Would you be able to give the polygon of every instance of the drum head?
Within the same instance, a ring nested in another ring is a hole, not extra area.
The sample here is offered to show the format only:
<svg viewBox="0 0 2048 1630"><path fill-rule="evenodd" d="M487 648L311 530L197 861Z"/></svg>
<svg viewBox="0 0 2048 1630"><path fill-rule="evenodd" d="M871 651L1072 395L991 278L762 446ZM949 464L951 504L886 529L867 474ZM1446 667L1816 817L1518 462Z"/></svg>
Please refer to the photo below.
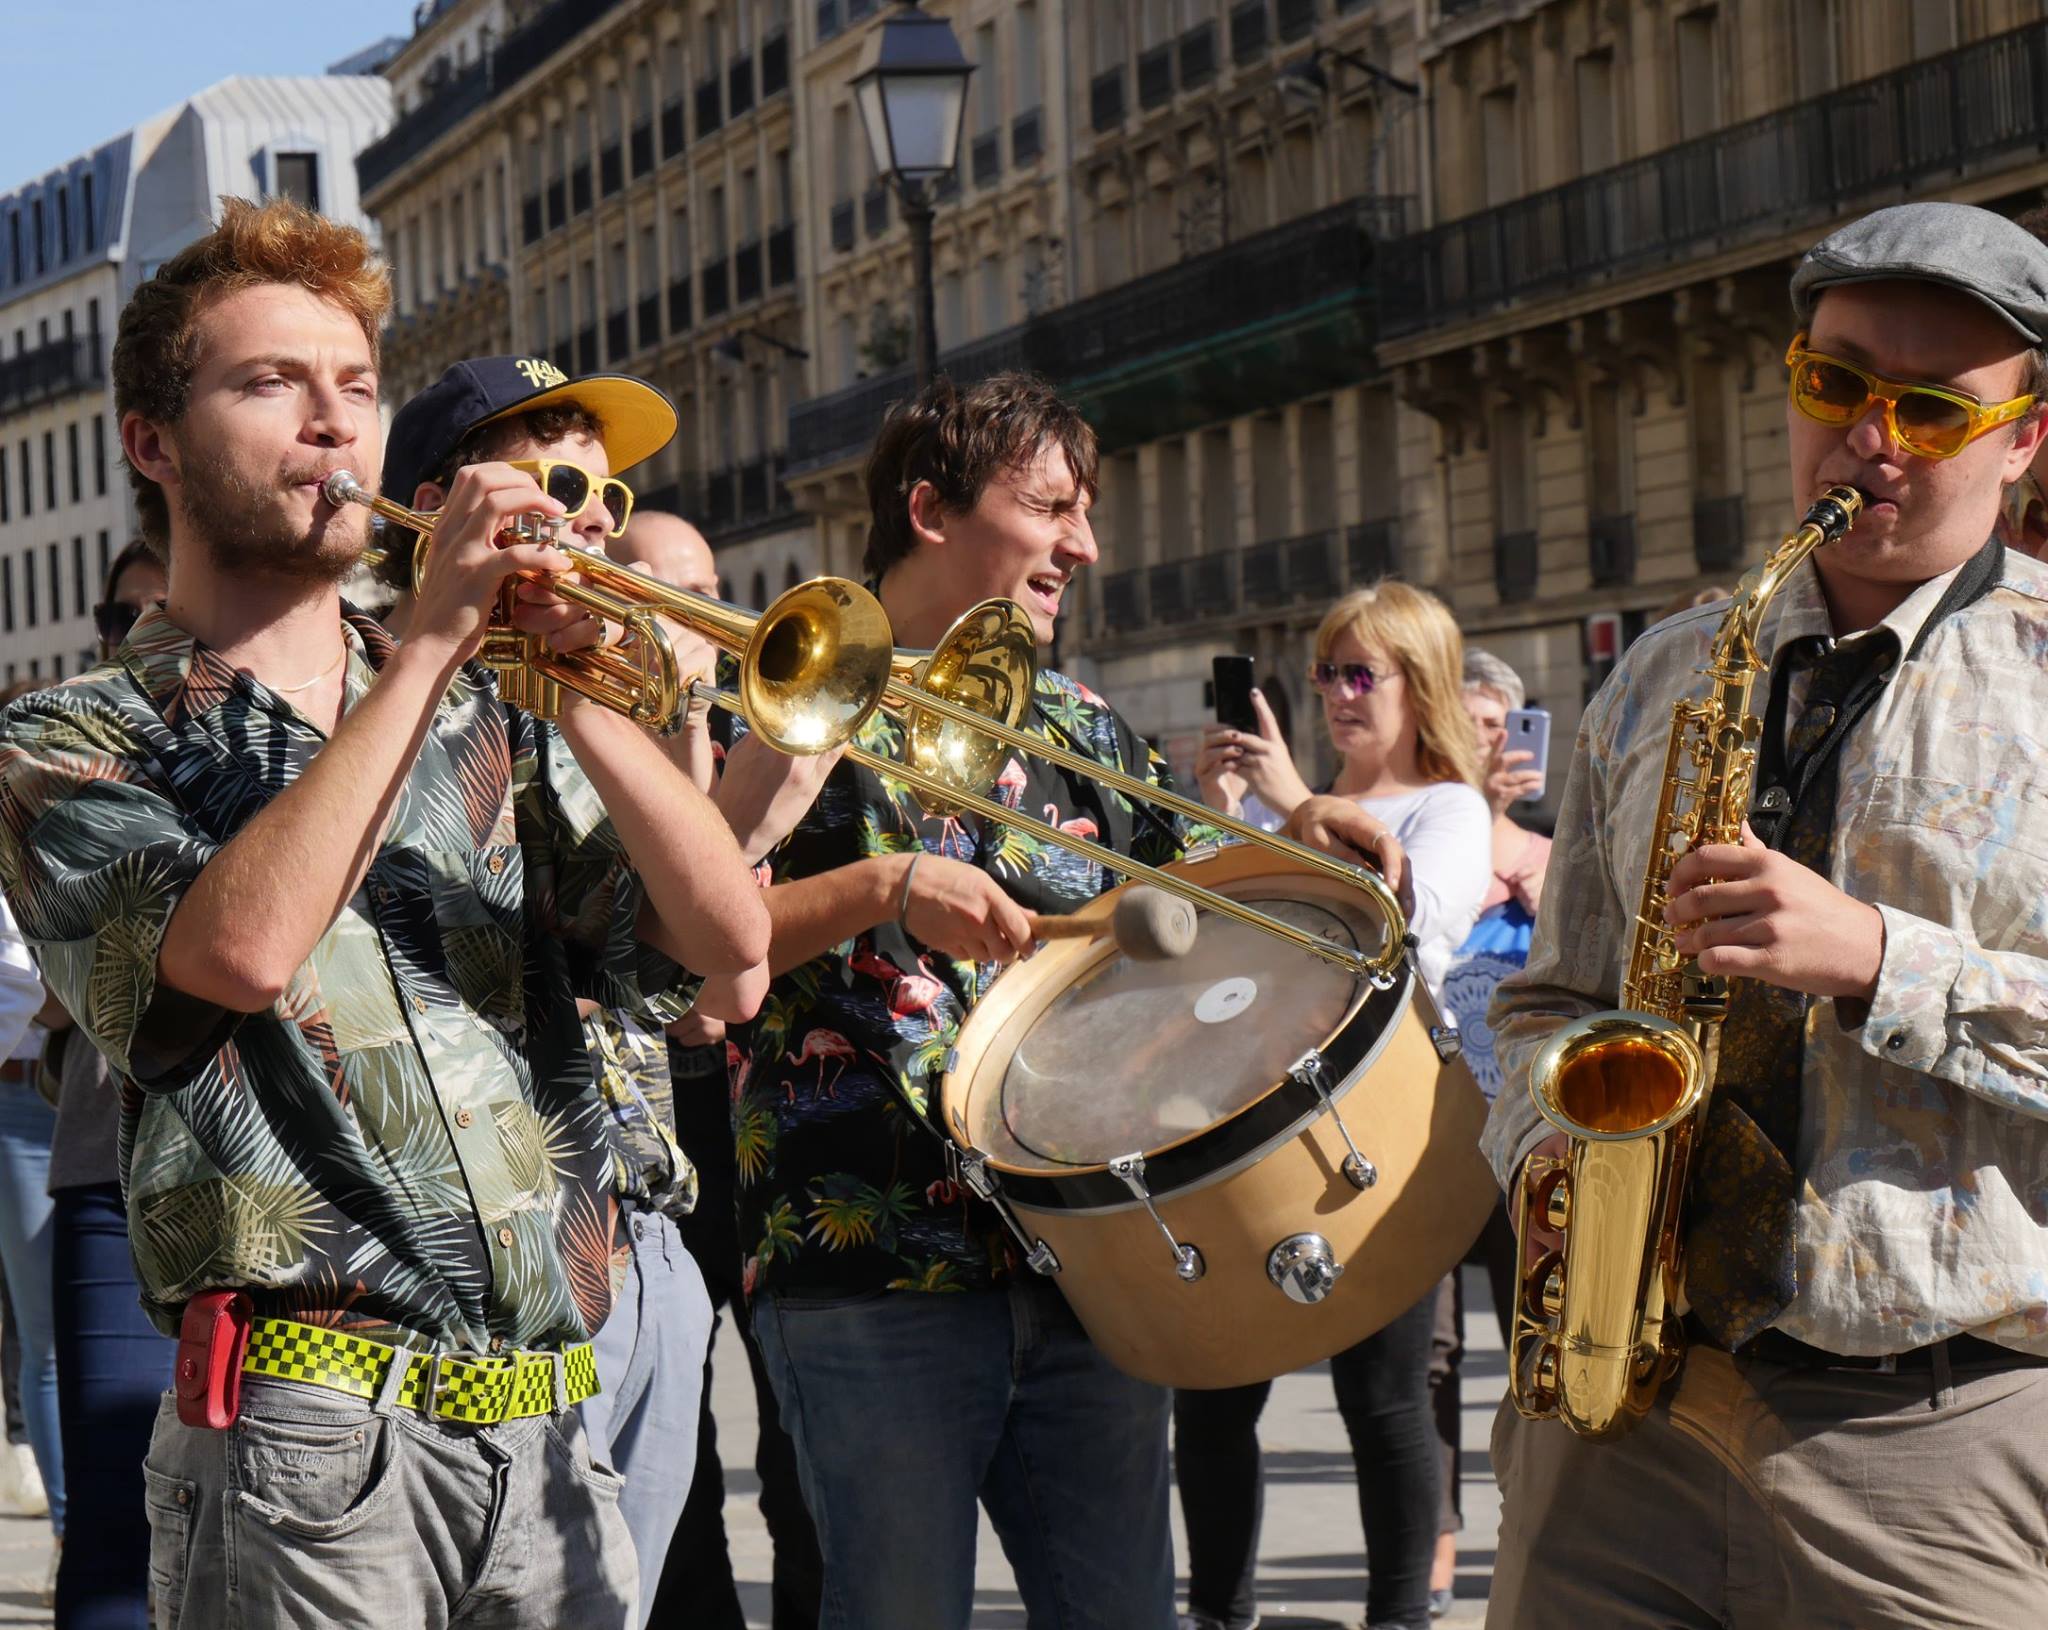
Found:
<svg viewBox="0 0 2048 1630"><path fill-rule="evenodd" d="M949 1085L948 1114L957 1134L1002 1169L1042 1172L1097 1166L1125 1153L1168 1148L1230 1119L1274 1090L1304 1053L1327 1042L1357 1009L1370 988L1352 973L1241 923L1203 911L1196 944L1184 958L1160 962L1132 962L1106 943L1054 942L1003 976L968 1023L980 1032L1000 1030L983 1048L963 1029L963 1070ZM1187 864L1186 875L1302 929L1369 954L1380 949L1384 926L1367 899L1320 874L1275 864L1273 857L1228 850L1212 861ZM964 1074L974 1078L961 1103L951 1093Z"/></svg>

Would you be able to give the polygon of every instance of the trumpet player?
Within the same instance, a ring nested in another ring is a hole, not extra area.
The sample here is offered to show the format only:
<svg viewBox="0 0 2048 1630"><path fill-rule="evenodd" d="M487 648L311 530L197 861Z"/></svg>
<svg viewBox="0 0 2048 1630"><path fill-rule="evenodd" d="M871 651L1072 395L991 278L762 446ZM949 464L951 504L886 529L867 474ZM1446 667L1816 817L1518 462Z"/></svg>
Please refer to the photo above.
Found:
<svg viewBox="0 0 2048 1630"><path fill-rule="evenodd" d="M1793 274L1786 424L1797 510L1842 484L1863 494L1853 528L1796 566L1761 618L1756 651L1769 662L1748 818L1738 842L1701 846L1669 866L1664 912L1680 956L1733 983L1680 1216L1687 1349L1682 1368L1630 1432L1599 1440L1503 1406L1492 1444L1505 1504L1489 1622L1509 1630L1964 1626L2040 1623L2048 1609L2048 1100L2048 792L2036 724L2048 707L2048 572L1994 539L2002 488L2023 474L2043 440L2048 248L2002 216L1932 202L1885 209L1840 229L1809 250ZM1647 870L1674 704L1695 694L1726 605L1684 611L1639 639L1584 717L1528 968L1503 983L1491 1014L1506 1078L1484 1140L1502 1182L1561 1141L1530 1103L1531 1060L1567 1020L1614 1003ZM1529 1256L1558 1242L1538 1226Z"/></svg>
<svg viewBox="0 0 2048 1630"><path fill-rule="evenodd" d="M610 1306L616 1157L578 1022L578 997L675 1018L702 974L738 981L766 954L768 920L725 824L636 724L571 697L556 727L499 702L488 674L470 662L508 576L556 573L567 559L543 542L498 543L517 516L570 514L534 475L491 460L454 475L403 645L340 599L336 583L365 547L364 514L331 506L321 487L342 468L374 487L383 464L376 345L389 287L360 235L288 203L226 201L220 225L144 281L123 312L113 355L118 415L144 531L169 566L167 603L142 615L113 661L15 706L0 723L0 882L66 1005L121 1078L123 1183L145 1307L182 1350L146 1459L155 1597L165 1618L250 1625L635 1624L636 1570L614 1473L593 1456L574 1406L599 1384L589 1345ZM596 636L575 610L540 586L525 592L514 620L566 647Z"/></svg>

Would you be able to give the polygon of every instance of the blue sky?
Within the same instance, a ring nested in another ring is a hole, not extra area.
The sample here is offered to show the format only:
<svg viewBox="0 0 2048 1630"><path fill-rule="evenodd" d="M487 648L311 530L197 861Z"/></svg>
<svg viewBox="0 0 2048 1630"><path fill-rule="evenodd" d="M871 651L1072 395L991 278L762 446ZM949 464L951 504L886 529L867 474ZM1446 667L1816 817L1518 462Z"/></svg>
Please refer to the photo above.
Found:
<svg viewBox="0 0 2048 1630"><path fill-rule="evenodd" d="M0 35L8 68L4 118L0 118L0 192L8 191L205 87L231 75L312 74L387 35L409 35L415 0L15 0L0 0Z"/></svg>

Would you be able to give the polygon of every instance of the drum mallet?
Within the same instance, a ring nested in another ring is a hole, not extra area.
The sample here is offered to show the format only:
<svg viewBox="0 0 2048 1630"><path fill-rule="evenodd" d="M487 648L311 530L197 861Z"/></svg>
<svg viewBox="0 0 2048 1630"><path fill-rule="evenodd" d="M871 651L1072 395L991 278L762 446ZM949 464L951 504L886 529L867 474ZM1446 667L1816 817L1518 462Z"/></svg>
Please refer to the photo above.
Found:
<svg viewBox="0 0 2048 1630"><path fill-rule="evenodd" d="M1161 961L1183 957L1194 945L1197 932L1196 910L1190 902L1152 886L1134 885L1123 891L1110 912L1091 908L1067 915L1033 914L1033 933L1040 940L1112 938L1120 951L1133 961Z"/></svg>

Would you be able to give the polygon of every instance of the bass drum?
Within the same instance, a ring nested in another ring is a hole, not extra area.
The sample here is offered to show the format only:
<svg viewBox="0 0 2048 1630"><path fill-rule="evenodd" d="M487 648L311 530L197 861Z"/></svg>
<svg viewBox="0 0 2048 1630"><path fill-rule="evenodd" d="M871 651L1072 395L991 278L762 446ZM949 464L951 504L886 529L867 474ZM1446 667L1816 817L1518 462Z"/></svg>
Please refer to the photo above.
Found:
<svg viewBox="0 0 2048 1630"><path fill-rule="evenodd" d="M1176 1387L1217 1388L1268 1379L1319 1361L1365 1338L1416 1303L1462 1256L1500 1196L1476 1143L1487 1107L1415 975L1409 958L1385 990L1239 922L1202 912L1195 948L1174 962L1132 962L1106 940L1053 941L1005 973L966 1019L942 1091L941 1112L971 1174L980 1167L1013 1219L1102 1351L1131 1376ZM1166 870L1371 954L1386 931L1369 898L1287 857L1245 846L1174 864Z"/></svg>

